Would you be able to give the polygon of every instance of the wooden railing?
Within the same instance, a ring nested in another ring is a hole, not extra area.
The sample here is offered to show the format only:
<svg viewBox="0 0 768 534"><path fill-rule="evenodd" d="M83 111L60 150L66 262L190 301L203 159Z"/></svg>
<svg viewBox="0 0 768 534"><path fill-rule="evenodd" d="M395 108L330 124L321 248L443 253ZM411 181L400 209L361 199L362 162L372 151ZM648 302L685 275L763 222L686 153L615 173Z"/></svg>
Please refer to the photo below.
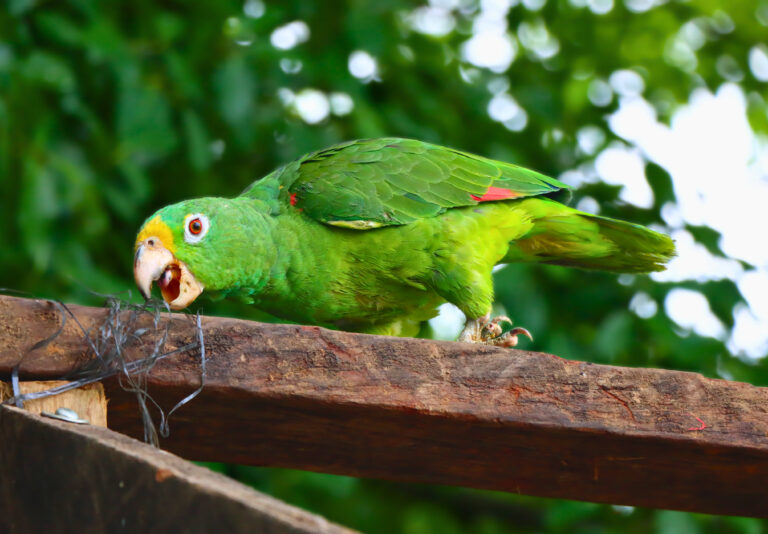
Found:
<svg viewBox="0 0 768 534"><path fill-rule="evenodd" d="M162 448L189 459L287 467L370 478L455 485L608 503L768 518L768 388L707 378L691 373L653 369L613 367L569 360L547 354L456 343L362 335L303 326L267 324L206 316L201 321L207 355L206 382L200 394L172 415L169 438L161 440ZM24 380L57 379L92 356L79 328L72 320L47 347L28 352L30 346L59 329L61 311L50 302L0 297L0 379L6 380L24 353L18 375ZM200 386L200 354L181 353L158 362L148 377L149 393L166 409ZM112 378L105 381L109 429L132 436L144 435L134 398ZM174 313L163 318L169 324L167 350L190 345L199 335L193 320ZM102 324L106 313L103 308L69 307L87 330ZM148 333L129 345L124 357L138 359L153 349L156 340ZM39 446L55 449L54 441Z"/></svg>

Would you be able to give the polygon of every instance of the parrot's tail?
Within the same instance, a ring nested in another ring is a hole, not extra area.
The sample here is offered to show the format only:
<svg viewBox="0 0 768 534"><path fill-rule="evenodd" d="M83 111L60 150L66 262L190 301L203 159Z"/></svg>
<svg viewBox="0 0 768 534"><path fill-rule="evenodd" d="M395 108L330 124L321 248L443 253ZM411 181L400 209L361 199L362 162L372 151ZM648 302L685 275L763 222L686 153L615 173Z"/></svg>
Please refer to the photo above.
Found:
<svg viewBox="0 0 768 534"><path fill-rule="evenodd" d="M529 232L510 244L510 249L503 262L526 261L582 268L627 273L641 273L664 270L666 264L675 254L674 242L667 236L636 224L585 213L551 201L541 199L546 205L537 204L532 214L533 226Z"/></svg>

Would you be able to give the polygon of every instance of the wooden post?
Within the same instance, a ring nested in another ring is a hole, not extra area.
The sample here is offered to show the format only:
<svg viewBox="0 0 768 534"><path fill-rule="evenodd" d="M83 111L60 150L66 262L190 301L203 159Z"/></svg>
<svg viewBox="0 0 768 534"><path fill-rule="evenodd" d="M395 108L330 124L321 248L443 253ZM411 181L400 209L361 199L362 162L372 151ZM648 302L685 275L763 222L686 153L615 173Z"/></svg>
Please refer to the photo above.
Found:
<svg viewBox="0 0 768 534"><path fill-rule="evenodd" d="M19 409L0 406L0 523L5 534L93 532L127 532L242 533L265 532L280 534L347 534L352 532L320 518L257 492L233 480L122 435L103 428L62 422L37 416Z"/></svg>
<svg viewBox="0 0 768 534"><path fill-rule="evenodd" d="M454 343L360 335L292 325L273 325L207 316L203 321L208 359L206 385L201 395L177 412L171 422L171 435L161 446L188 458L288 467L384 479L469 486L544 496L712 513L768 517L768 389L676 371L622 368L567 360L552 355ZM6 374L28 346L59 328L56 310L49 303L0 297L0 323L28 333L21 339L0 332L0 377ZM25 377L37 379L58 377L89 356L80 332L68 327L54 343L27 356L20 369ZM166 408L200 385L199 357L194 354L180 354L158 363L149 378L150 393ZM134 401L112 381L107 382L110 427L135 436L142 433ZM184 346L196 339L194 324L182 315L170 315L168 349ZM71 307L84 325L93 326L103 321L104 309ZM128 351L128 358L142 357L154 343L143 338Z"/></svg>

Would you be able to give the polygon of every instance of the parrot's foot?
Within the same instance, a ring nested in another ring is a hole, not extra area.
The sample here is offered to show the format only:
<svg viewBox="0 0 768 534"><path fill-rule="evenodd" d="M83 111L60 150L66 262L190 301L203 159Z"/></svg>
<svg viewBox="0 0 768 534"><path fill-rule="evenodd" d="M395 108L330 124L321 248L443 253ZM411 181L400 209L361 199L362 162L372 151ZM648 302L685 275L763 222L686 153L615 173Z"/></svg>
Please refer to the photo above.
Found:
<svg viewBox="0 0 768 534"><path fill-rule="evenodd" d="M477 343L496 346L507 347L513 347L517 345L518 341L518 335L524 335L533 340L532 336L528 330L521 327L511 328L512 320L505 316L497 316L491 320L489 314L477 319L467 321L464 329L457 340L461 342Z"/></svg>

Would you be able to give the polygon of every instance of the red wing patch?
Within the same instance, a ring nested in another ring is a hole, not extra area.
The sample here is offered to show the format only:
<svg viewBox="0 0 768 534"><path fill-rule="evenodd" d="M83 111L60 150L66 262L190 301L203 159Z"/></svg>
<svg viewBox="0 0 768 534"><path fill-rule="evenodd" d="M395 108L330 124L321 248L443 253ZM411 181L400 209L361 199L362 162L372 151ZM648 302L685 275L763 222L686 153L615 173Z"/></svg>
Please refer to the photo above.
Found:
<svg viewBox="0 0 768 534"><path fill-rule="evenodd" d="M290 204L293 206L295 206L297 201L296 197L296 193L291 193L290 198Z"/></svg>
<svg viewBox="0 0 768 534"><path fill-rule="evenodd" d="M518 194L509 189L501 188L490 186L486 192L482 196L470 195L473 200L480 202L501 200L513 198L519 196Z"/></svg>

